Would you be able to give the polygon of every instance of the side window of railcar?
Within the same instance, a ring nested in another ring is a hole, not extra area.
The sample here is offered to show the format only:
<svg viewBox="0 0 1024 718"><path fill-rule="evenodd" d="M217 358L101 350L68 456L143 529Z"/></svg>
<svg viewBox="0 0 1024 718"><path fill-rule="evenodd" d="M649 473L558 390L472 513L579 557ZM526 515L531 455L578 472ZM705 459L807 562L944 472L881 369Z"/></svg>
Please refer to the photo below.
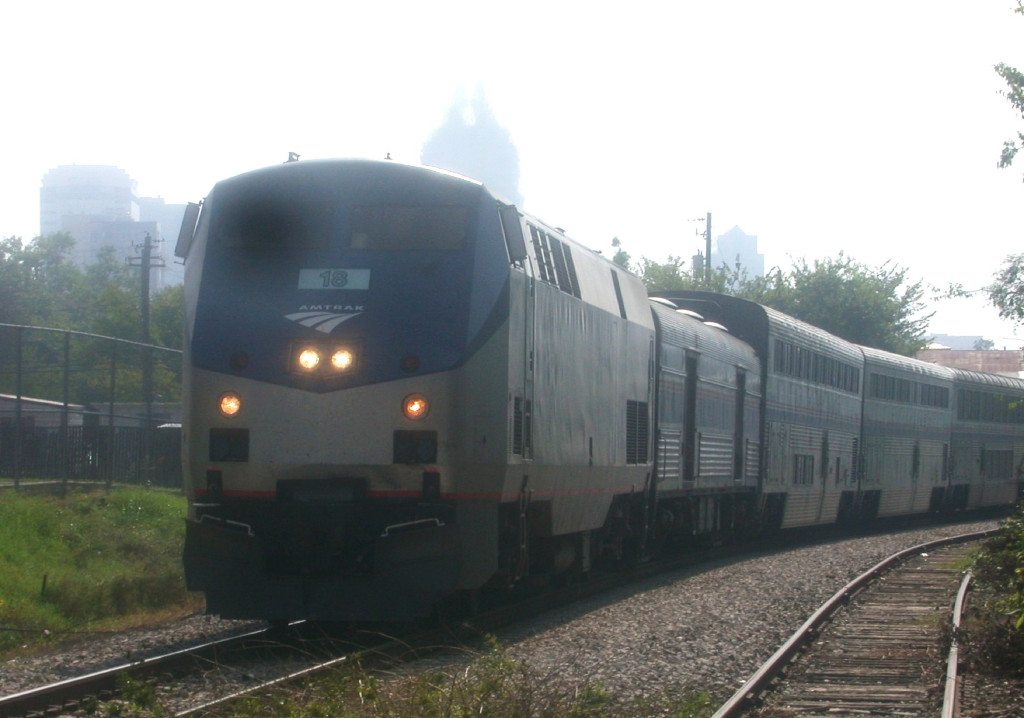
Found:
<svg viewBox="0 0 1024 718"><path fill-rule="evenodd" d="M928 384L921 384L921 402L923 405L942 408L948 408L949 404L949 389L945 387L940 387Z"/></svg>
<svg viewBox="0 0 1024 718"><path fill-rule="evenodd" d="M663 423L669 423L678 424L682 422L685 404L684 403L684 377L673 373L662 372L660 380L661 386L659 394L659 404L658 408L659 420Z"/></svg>
<svg viewBox="0 0 1024 718"><path fill-rule="evenodd" d="M1010 423L1019 424L1024 423L1024 413L1021 400L1015 397L999 393L967 389L958 390L957 412L959 420L978 421L993 423Z"/></svg>
<svg viewBox="0 0 1024 718"><path fill-rule="evenodd" d="M852 393L859 393L860 383L860 370L856 367L818 353L808 348L797 346L781 339L775 339L773 368L777 373L835 388Z"/></svg>
<svg viewBox="0 0 1024 718"><path fill-rule="evenodd" d="M581 298L581 291L570 247L557 238L530 224L531 238L537 262L539 275L542 281L557 287L562 291L577 298Z"/></svg>

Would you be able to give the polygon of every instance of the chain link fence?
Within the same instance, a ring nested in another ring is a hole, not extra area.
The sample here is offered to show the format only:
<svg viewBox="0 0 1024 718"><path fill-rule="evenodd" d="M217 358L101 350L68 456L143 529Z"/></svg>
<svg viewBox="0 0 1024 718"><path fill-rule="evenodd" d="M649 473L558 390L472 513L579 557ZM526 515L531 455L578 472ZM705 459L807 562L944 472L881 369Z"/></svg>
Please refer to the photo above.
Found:
<svg viewBox="0 0 1024 718"><path fill-rule="evenodd" d="M0 481L20 484L37 480L144 484L181 488L181 351L81 332L0 323Z"/></svg>

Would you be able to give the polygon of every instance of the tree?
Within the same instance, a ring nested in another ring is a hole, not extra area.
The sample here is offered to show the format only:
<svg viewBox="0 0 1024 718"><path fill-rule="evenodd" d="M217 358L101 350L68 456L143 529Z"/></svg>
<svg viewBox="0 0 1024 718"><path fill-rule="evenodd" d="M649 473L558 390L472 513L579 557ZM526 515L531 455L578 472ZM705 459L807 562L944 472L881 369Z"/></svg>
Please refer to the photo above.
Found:
<svg viewBox="0 0 1024 718"><path fill-rule="evenodd" d="M113 247L103 247L92 263L84 267L75 266L69 259L75 240L65 232L37 237L26 243L16 236L0 240L0 323L16 324L73 330L138 341L141 337L140 288L137 268L127 266ZM182 342L184 306L182 287L171 287L154 294L151 303L153 342L178 349Z"/></svg>
<svg viewBox="0 0 1024 718"><path fill-rule="evenodd" d="M20 238L11 236L0 241L0 323L20 323L27 315L31 306L30 299L31 279L27 269L23 263L24 247Z"/></svg>
<svg viewBox="0 0 1024 718"><path fill-rule="evenodd" d="M15 236L0 240L0 323L71 330L85 334L66 335L61 332L0 330L0 391L11 394L15 389L15 367L19 357L22 363L21 390L26 395L59 401L63 398L64 356L68 352L68 390L73 403L109 402L112 372L116 369L116 401L138 401L141 395L143 350L137 346L114 342L91 335L138 341L141 337L140 286L137 268L128 267L111 246L101 250L92 264L79 268L68 259L75 242L67 233L33 238L28 244ZM182 344L184 317L183 286L162 289L150 300L152 342L178 350ZM181 359L178 353L154 351L153 390L160 400L174 400L180 395Z"/></svg>
<svg viewBox="0 0 1024 718"><path fill-rule="evenodd" d="M798 259L788 273L776 268L763 277L750 277L741 265L715 268L707 280L685 271L682 258L670 256L664 264L643 257L634 269L649 291L702 290L728 294L758 302L823 329L848 341L904 355L911 355L925 346L924 337L931 314L921 314L925 310L923 282L910 282L906 268L886 264L872 269L840 252L838 258L809 261Z"/></svg>
<svg viewBox="0 0 1024 718"><path fill-rule="evenodd" d="M74 239L66 233L58 233L53 235L37 237L27 244L17 237L10 237L0 241L0 322L28 324L45 324L54 318L62 301L79 286L79 272L70 262L68 256L74 245Z"/></svg>
<svg viewBox="0 0 1024 718"><path fill-rule="evenodd" d="M797 260L788 275L776 270L766 278L745 284L737 294L764 304L816 326L851 342L909 356L924 347L925 332L932 313L921 315L926 307L922 301L924 293L922 281L909 283L906 269L886 263L876 268L871 268L841 253L836 259L815 260L810 264L804 259Z"/></svg>
<svg viewBox="0 0 1024 718"><path fill-rule="evenodd" d="M994 282L985 289L989 300L997 309L1000 317L1011 321L1018 325L1024 324L1024 254L1016 254L1008 256L994 278Z"/></svg>
<svg viewBox="0 0 1024 718"><path fill-rule="evenodd" d="M615 264L625 269L630 270L630 264L631 256L621 248L621 242L617 236L612 238L611 245L616 251L611 261Z"/></svg>
<svg viewBox="0 0 1024 718"><path fill-rule="evenodd" d="M658 263L645 257L641 258L637 272L645 286L650 290L666 290L693 289L697 288L696 282L691 274L684 269L685 261L680 257L669 255L665 263Z"/></svg>
<svg viewBox="0 0 1024 718"><path fill-rule="evenodd" d="M670 254L665 262L657 262L643 256L636 265L631 262L631 256L621 248L621 241L617 237L612 239L612 246L617 249L612 262L636 274L641 280L649 291L694 290L704 290L737 295L739 288L751 281L748 277L745 269L738 263L732 269L724 265L711 271L709 278L705 279L702 272L697 273L685 270L685 259Z"/></svg>
<svg viewBox="0 0 1024 718"><path fill-rule="evenodd" d="M995 70L1006 83L1008 89L1002 93L1007 98L1014 109L1024 118L1024 73L1004 63L1000 63L995 66ZM1018 139L1024 143L1024 133L1018 132L1017 140L1005 140L999 161L999 167L1005 168L1010 166L1020 148L1017 144ZM1024 0L1018 0L1017 7L1014 12L1024 15Z"/></svg>
<svg viewBox="0 0 1024 718"><path fill-rule="evenodd" d="M101 249L92 263L79 270L80 278L76 291L68 293L58 319L54 318L49 325L135 340L139 339L139 283L136 270L127 266L113 247L107 246Z"/></svg>
<svg viewBox="0 0 1024 718"><path fill-rule="evenodd" d="M181 348L184 340L184 285L176 285L162 289L154 295L150 303L151 331L153 343L170 348Z"/></svg>
<svg viewBox="0 0 1024 718"><path fill-rule="evenodd" d="M997 308L1000 317L1013 321L1017 325L1024 324L1024 255L1020 254L1008 256L999 272L995 275L993 283L984 289L989 301ZM994 68L1007 84L1007 90L1002 93L1009 101L1012 107L1024 118L1024 73L1004 63L999 63ZM1024 142L1024 133L1018 132L1017 140L1010 140L1004 142L998 165L1002 168L1010 167L1020 147L1016 141ZM1024 15L1024 0L1018 0L1015 12Z"/></svg>

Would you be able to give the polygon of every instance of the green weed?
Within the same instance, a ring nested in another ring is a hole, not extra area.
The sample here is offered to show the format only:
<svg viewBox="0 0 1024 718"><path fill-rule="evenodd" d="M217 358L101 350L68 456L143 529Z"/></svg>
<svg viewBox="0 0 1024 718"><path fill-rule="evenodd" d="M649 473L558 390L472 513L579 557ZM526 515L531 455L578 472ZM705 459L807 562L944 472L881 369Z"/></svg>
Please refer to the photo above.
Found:
<svg viewBox="0 0 1024 718"><path fill-rule="evenodd" d="M185 590L181 557L184 528L185 498L179 495L141 489L120 489L112 491L69 495L63 498L20 494L8 491L0 495L0 651L61 639L78 631L94 630L134 614L187 606L196 602Z"/></svg>
<svg viewBox="0 0 1024 718"><path fill-rule="evenodd" d="M503 718L643 718L656 716L674 718L707 718L717 707L707 693L685 693L680 696L662 695L636 700L614 696L601 682L584 682L578 685L566 685L555 675L542 674L523 661L512 656L509 650L491 638L485 651L470 661L455 661L452 666L420 672L414 675L389 676L369 672L358 660L327 679L320 678L301 689L248 699L231 714L237 718L253 715L294 718L469 718L479 716L499 716Z"/></svg>

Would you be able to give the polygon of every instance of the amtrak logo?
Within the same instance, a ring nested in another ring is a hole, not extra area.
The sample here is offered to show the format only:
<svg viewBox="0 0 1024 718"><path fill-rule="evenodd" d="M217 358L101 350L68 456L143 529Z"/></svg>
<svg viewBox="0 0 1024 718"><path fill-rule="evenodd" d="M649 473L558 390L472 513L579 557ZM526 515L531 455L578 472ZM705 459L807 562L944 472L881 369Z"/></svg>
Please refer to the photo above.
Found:
<svg viewBox="0 0 1024 718"><path fill-rule="evenodd" d="M302 325L324 333L330 333L336 328L344 322L363 313L360 311L353 313L337 313L325 311L300 311L300 312L284 315L286 319L296 322Z"/></svg>

